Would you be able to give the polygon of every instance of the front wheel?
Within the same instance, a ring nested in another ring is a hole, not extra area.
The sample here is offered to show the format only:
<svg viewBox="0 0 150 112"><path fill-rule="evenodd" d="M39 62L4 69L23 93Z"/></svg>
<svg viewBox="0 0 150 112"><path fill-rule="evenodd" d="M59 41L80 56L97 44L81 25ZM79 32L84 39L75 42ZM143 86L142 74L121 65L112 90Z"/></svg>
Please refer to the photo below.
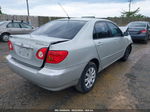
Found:
<svg viewBox="0 0 150 112"><path fill-rule="evenodd" d="M7 42L9 39L9 34L2 34L2 38L1 36L3 42Z"/></svg>
<svg viewBox="0 0 150 112"><path fill-rule="evenodd" d="M122 61L126 61L128 58L131 52L132 48L132 46L130 44L126 49L124 54L122 58L121 59Z"/></svg>
<svg viewBox="0 0 150 112"><path fill-rule="evenodd" d="M86 93L90 91L93 87L95 83L97 74L97 67L95 63L91 62L89 62L87 66L85 68L79 81L77 85L76 86L76 90L82 93Z"/></svg>

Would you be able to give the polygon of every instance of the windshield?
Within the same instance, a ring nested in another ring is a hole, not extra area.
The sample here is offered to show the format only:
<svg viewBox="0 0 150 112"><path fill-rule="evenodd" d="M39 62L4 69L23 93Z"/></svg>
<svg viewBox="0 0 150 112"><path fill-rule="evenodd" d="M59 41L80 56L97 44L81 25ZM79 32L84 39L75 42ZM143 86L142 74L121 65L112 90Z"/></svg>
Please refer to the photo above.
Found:
<svg viewBox="0 0 150 112"><path fill-rule="evenodd" d="M62 38L66 39L70 39L74 38L75 35L79 32L81 28L85 25L86 21L82 21L66 20L56 20L51 22L50 22L37 29L37 30L32 33L34 35L44 35L50 37Z"/></svg>
<svg viewBox="0 0 150 112"><path fill-rule="evenodd" d="M146 23L131 23L129 26L129 28L134 27L146 27Z"/></svg>
<svg viewBox="0 0 150 112"><path fill-rule="evenodd" d="M0 22L0 26L1 26L6 22Z"/></svg>

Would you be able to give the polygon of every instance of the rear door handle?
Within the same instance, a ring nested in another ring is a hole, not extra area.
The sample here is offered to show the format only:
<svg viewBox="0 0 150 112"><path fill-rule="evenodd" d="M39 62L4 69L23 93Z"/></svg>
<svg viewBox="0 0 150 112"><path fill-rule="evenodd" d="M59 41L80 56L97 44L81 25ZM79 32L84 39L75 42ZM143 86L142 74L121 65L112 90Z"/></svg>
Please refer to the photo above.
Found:
<svg viewBox="0 0 150 112"><path fill-rule="evenodd" d="M98 42L97 45L99 46L104 44L102 42Z"/></svg>

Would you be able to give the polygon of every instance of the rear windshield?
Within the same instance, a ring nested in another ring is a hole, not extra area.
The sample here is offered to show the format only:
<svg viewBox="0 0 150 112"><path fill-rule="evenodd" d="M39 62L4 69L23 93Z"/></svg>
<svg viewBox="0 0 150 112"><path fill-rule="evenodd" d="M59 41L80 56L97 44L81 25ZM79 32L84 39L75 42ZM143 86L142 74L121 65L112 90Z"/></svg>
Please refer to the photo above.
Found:
<svg viewBox="0 0 150 112"><path fill-rule="evenodd" d="M146 23L132 23L128 26L131 27L146 27Z"/></svg>
<svg viewBox="0 0 150 112"><path fill-rule="evenodd" d="M82 21L66 20L57 20L50 22L37 29L37 30L32 33L32 34L37 35L44 35L50 37L62 38L66 39L70 39L74 38L75 35L79 32L81 28L85 25L86 21Z"/></svg>

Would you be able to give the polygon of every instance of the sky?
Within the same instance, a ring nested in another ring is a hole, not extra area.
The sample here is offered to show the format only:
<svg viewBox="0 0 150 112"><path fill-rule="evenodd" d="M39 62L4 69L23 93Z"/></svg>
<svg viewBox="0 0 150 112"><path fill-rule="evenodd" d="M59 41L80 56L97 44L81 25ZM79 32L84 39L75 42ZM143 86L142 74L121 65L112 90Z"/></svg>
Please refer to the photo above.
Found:
<svg viewBox="0 0 150 112"><path fill-rule="evenodd" d="M126 12L128 9L129 4L128 1L130 0L29 0L30 14L32 16L56 16L60 17L60 16L64 17L66 16L65 14L58 4L59 3L61 3L64 8L68 13L70 17L92 16L101 17L117 17L121 16L121 12L125 10ZM0 4L3 13L14 15L27 15L26 6L26 0L0 0ZM150 18L150 0L133 0L133 2L131 6L131 10L134 10L140 7L140 13L146 16L149 16Z"/></svg>

